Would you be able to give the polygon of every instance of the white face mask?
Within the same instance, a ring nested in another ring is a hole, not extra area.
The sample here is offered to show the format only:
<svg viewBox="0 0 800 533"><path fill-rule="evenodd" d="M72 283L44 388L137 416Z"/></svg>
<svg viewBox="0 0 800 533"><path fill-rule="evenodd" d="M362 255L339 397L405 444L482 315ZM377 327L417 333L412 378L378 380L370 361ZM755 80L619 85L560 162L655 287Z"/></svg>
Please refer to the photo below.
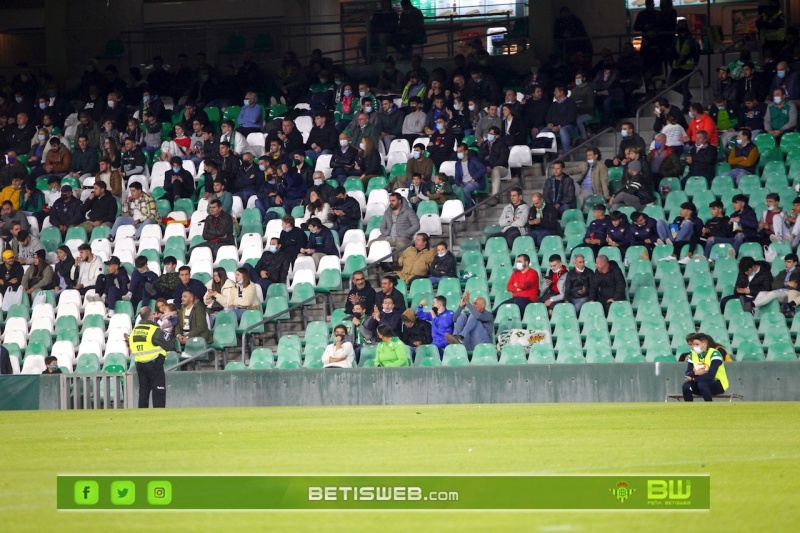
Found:
<svg viewBox="0 0 800 533"><path fill-rule="evenodd" d="M768 206L767 209L769 211L773 211L777 208L774 206Z"/></svg>
<svg viewBox="0 0 800 533"><path fill-rule="evenodd" d="M524 263L518 262L516 263L515 264L515 269L519 271L525 270L524 269Z"/></svg>
<svg viewBox="0 0 800 533"><path fill-rule="evenodd" d="M773 100L776 105L780 105L782 101L782 97L778 96L774 96L773 99Z"/></svg>
<svg viewBox="0 0 800 533"><path fill-rule="evenodd" d="M583 82L583 80L579 78L576 78L575 81L576 86L581 86Z"/></svg>
<svg viewBox="0 0 800 533"><path fill-rule="evenodd" d="M457 111L461 110L460 109L460 108L459 104L455 104L454 102L453 107L453 109Z"/></svg>
<svg viewBox="0 0 800 533"><path fill-rule="evenodd" d="M324 180L320 179L316 179L315 178L314 183L317 186L321 186L323 184Z"/></svg>
<svg viewBox="0 0 800 533"><path fill-rule="evenodd" d="M446 252L444 253L439 253L436 255L440 258L443 258L446 254Z"/></svg>
<svg viewBox="0 0 800 533"><path fill-rule="evenodd" d="M487 136L487 140L490 142L494 142L495 138L495 135L493 134L488 134Z"/></svg>
<svg viewBox="0 0 800 533"><path fill-rule="evenodd" d="M115 101L109 100L108 99L107 104L108 107L113 109L115 107L116 103Z"/></svg>
<svg viewBox="0 0 800 533"><path fill-rule="evenodd" d="M468 106L470 111L474 111L475 110L475 106L474 105L470 105Z"/></svg>
<svg viewBox="0 0 800 533"><path fill-rule="evenodd" d="M412 151L411 155L413 159L419 159L421 154L417 151L415 150L416 151Z"/></svg>
<svg viewBox="0 0 800 533"><path fill-rule="evenodd" d="M362 151L365 150L365 145L362 141L359 145L359 147Z"/></svg>
<svg viewBox="0 0 800 533"><path fill-rule="evenodd" d="M698 355L702 353L702 348L699 346L692 346L692 351Z"/></svg>
<svg viewBox="0 0 800 533"><path fill-rule="evenodd" d="M587 159L587 163L590 165L592 165L594 162L594 160L592 159Z"/></svg>
<svg viewBox="0 0 800 533"><path fill-rule="evenodd" d="M628 131L626 130L621 130L620 135L624 138L628 137Z"/></svg>
<svg viewBox="0 0 800 533"><path fill-rule="evenodd" d="M655 113L656 115L660 115L661 113L661 109L659 108L655 108Z"/></svg>
<svg viewBox="0 0 800 533"><path fill-rule="evenodd" d="M267 250L272 253L275 253L277 250L277 246L275 245L268 245Z"/></svg>
<svg viewBox="0 0 800 533"><path fill-rule="evenodd" d="M344 148L348 146L349 145L349 141L345 140L340 140L339 143L342 148Z"/></svg>

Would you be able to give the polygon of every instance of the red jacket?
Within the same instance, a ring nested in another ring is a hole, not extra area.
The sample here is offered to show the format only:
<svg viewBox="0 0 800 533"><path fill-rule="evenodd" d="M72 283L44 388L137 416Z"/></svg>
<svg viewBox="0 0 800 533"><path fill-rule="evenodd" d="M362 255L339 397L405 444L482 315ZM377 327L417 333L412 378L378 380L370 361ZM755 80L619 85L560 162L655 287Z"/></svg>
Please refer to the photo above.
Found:
<svg viewBox="0 0 800 533"><path fill-rule="evenodd" d="M695 135L698 130L705 130L708 134L708 143L714 146L719 146L716 124L711 116L707 113L703 113L700 117L695 117L689 121L687 133L693 143L696 140Z"/></svg>
<svg viewBox="0 0 800 533"><path fill-rule="evenodd" d="M519 271L515 270L512 274L507 284L507 290L511 292L513 297L527 298L532 302L537 302L539 293L539 277L538 273L535 269L529 268L527 272Z"/></svg>

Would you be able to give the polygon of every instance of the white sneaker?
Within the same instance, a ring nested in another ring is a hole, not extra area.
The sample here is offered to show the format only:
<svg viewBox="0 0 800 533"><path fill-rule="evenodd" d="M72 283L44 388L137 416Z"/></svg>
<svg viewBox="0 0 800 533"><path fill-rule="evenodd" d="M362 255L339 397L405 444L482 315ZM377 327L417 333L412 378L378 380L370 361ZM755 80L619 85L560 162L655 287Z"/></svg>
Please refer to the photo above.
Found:
<svg viewBox="0 0 800 533"><path fill-rule="evenodd" d="M734 258L736 257L736 253L735 249L731 248L729 248L727 252L727 256L730 258Z"/></svg>
<svg viewBox="0 0 800 533"><path fill-rule="evenodd" d="M666 239L665 243L669 245L672 245L673 243L674 242L670 239Z"/></svg>
<svg viewBox="0 0 800 533"><path fill-rule="evenodd" d="M658 240L657 238L656 245L663 245L665 244L663 240L659 238Z"/></svg>
<svg viewBox="0 0 800 533"><path fill-rule="evenodd" d="M688 256L686 256L676 262L679 262L677 263L682 265L686 265L690 262L691 258Z"/></svg>
<svg viewBox="0 0 800 533"><path fill-rule="evenodd" d="M106 314L106 318L111 318L115 315L115 311L113 310L108 310Z"/></svg>
<svg viewBox="0 0 800 533"><path fill-rule="evenodd" d="M130 301L133 293L129 292L124 295L123 295L121 299L126 301Z"/></svg>
<svg viewBox="0 0 800 533"><path fill-rule="evenodd" d="M676 258L674 256L668 255L658 260L661 261L665 262L674 261Z"/></svg>
<svg viewBox="0 0 800 533"><path fill-rule="evenodd" d="M773 243L781 242L777 235L773 234L771 235L770 236L770 241Z"/></svg>
<svg viewBox="0 0 800 533"><path fill-rule="evenodd" d="M96 295L91 295L87 296L87 302L101 302L103 301L102 296L97 295L95 294Z"/></svg>

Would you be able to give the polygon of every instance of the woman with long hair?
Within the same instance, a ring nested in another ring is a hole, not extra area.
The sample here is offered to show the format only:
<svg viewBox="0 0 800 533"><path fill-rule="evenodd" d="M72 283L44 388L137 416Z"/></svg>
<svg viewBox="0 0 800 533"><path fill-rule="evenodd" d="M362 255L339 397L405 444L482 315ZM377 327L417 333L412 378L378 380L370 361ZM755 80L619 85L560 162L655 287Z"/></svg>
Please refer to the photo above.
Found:
<svg viewBox="0 0 800 533"><path fill-rule="evenodd" d="M233 301L231 307L236 314L238 319L241 319L245 311L259 308L259 303L256 290L256 284L251 282L250 278L250 274L248 270L244 268L239 268L236 272L236 288Z"/></svg>
<svg viewBox="0 0 800 533"><path fill-rule="evenodd" d="M322 223L328 227L332 227L331 218L331 207L325 200L319 188L313 186L307 193L305 204L305 213L301 220L304 224L311 218L319 218ZM300 227L305 230L304 226Z"/></svg>
<svg viewBox="0 0 800 533"><path fill-rule="evenodd" d="M102 158L109 160L112 168L121 168L121 155L116 141L114 137L108 136L102 142Z"/></svg>
<svg viewBox="0 0 800 533"><path fill-rule="evenodd" d="M33 263L25 272L22 278L22 286L24 291L29 295L33 295L36 291L43 290L49 290L53 288L53 268L47 263L45 250L41 249L34 253Z"/></svg>
<svg viewBox="0 0 800 533"><path fill-rule="evenodd" d="M144 144L144 133L141 129L141 126L139 120L135 118L130 118L127 122L127 127L124 131L120 133L119 146L124 145L125 140L129 138L133 139L136 145L141 146Z"/></svg>
<svg viewBox="0 0 800 533"><path fill-rule="evenodd" d="M359 152L356 158L355 170L361 172L360 178L366 187L371 178L376 176L383 175L381 171L381 158L376 146L375 142L372 137L366 136L361 139L359 146Z"/></svg>
<svg viewBox="0 0 800 533"><path fill-rule="evenodd" d="M213 270L212 277L206 284L207 290L203 300L207 311L211 318L212 326L218 312L229 309L235 297L236 288L234 283L228 277L226 270L221 267L217 267Z"/></svg>
<svg viewBox="0 0 800 533"><path fill-rule="evenodd" d="M62 245L57 248L56 254L58 259L54 269L55 273L54 280L54 290L57 296L61 291L74 288L75 283L71 273L75 261L71 251L67 246Z"/></svg>

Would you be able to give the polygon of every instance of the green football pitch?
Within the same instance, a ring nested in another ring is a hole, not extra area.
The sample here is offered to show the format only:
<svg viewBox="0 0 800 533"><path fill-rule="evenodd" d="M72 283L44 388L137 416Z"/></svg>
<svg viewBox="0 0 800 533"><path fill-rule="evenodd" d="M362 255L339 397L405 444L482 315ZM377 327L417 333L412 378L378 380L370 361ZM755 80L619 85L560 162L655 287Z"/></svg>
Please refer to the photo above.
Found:
<svg viewBox="0 0 800 533"><path fill-rule="evenodd" d="M716 403L708 404L551 404L297 408L254 408L0 413L2 480L0 484L0 521L3 531L275 531L615 531L791 531L800 518L800 410L796 403ZM585 474L711 474L711 511L694 512L237 512L56 512L56 474L65 474L205 474L446 473Z"/></svg>

